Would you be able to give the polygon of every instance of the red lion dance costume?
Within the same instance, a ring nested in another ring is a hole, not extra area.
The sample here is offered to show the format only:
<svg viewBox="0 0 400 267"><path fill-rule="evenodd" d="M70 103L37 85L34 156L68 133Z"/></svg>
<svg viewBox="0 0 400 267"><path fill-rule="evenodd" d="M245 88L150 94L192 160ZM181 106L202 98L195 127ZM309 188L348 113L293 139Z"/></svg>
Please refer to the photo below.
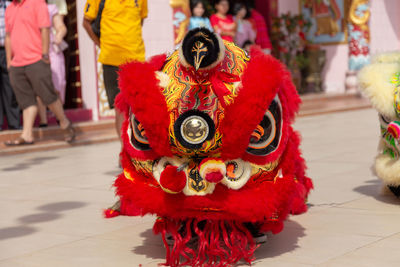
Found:
<svg viewBox="0 0 400 267"><path fill-rule="evenodd" d="M153 229L155 234L161 234L166 248L166 266L223 266L233 264L244 258L250 264L257 246L252 237L249 226L256 227L259 231L277 233L283 229L283 222L290 213L301 213L307 210L305 201L312 184L311 180L305 176L305 163L299 151L300 138L291 126L300 101L289 73L279 61L257 49L251 50L250 57L233 43L225 42L205 28L191 30L184 39L181 48L169 56L159 55L144 63L134 62L122 67L120 73L120 93L117 98L117 107L125 113L126 118L123 128L124 149L122 153L122 163L124 170L115 181L116 192L121 201L119 207L105 211L107 217L123 214L132 216L154 214L158 216ZM173 247L167 245L166 234L172 235Z"/></svg>

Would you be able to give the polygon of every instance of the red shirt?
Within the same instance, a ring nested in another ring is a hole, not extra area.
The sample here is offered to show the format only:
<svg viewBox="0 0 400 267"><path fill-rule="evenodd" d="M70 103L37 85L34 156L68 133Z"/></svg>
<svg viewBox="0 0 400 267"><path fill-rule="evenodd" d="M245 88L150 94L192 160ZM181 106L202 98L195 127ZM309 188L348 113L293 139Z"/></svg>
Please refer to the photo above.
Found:
<svg viewBox="0 0 400 267"><path fill-rule="evenodd" d="M222 39L232 42L233 42L234 38L234 36L224 35L223 35L219 32L228 32L233 34L234 35L236 30L236 25L232 15L227 15L226 18L221 18L215 14L214 14L210 16L210 21L212 26L216 31L217 33L221 35Z"/></svg>
<svg viewBox="0 0 400 267"><path fill-rule="evenodd" d="M256 30L257 34L255 42L258 45L263 49L271 49L272 47L268 33L267 27L263 16L260 13L253 9L251 12L251 19L254 26Z"/></svg>
<svg viewBox="0 0 400 267"><path fill-rule="evenodd" d="M49 28L51 25L49 14L45 0L23 0L19 2L15 0L6 8L5 20L6 32L10 34L12 55L11 65L17 67L29 65L39 61L42 57L42 49L41 28Z"/></svg>

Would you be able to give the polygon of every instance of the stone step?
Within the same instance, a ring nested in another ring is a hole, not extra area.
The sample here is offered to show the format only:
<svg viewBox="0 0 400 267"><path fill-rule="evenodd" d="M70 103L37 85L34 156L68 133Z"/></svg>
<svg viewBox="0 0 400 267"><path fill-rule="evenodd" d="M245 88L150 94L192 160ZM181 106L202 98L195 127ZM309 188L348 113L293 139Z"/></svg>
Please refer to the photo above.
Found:
<svg viewBox="0 0 400 267"><path fill-rule="evenodd" d="M112 119L95 122L89 122L73 123L77 133L76 140L71 144L64 141L64 131L57 126L52 126L45 128L34 128L35 142L33 145L29 145L9 147L5 146L4 142L8 140L12 140L20 136L21 131L6 131L0 132L0 156L5 155L37 151L50 150L60 148L106 142L118 140L118 138L114 126L114 120Z"/></svg>

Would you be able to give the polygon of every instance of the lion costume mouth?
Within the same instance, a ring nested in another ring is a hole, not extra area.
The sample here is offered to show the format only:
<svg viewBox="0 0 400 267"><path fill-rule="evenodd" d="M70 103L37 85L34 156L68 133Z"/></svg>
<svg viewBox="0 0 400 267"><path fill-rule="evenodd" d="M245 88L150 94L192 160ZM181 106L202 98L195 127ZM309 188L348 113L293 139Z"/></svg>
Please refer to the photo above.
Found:
<svg viewBox="0 0 400 267"><path fill-rule="evenodd" d="M281 170L277 168L279 163L279 159L267 165L261 166L244 161L240 159L224 161L214 158L192 159L186 158L172 157L163 157L158 160L152 161L144 161L144 162L132 159L132 163L137 170L142 172L147 176L153 177L164 191L171 194L182 193L187 196L203 196L209 194L213 194L216 185L221 184L229 189L238 190L245 186L250 179L261 172L264 174L264 179L271 181L275 180L282 175ZM178 191L175 190L175 183L182 183L179 179L177 173L180 173L184 181L184 186ZM168 175L168 169L172 167L177 171ZM222 177L218 180L209 180L213 177L218 176L219 173ZM165 178L170 180L165 181L164 175L170 176ZM162 175L164 179L161 179Z"/></svg>

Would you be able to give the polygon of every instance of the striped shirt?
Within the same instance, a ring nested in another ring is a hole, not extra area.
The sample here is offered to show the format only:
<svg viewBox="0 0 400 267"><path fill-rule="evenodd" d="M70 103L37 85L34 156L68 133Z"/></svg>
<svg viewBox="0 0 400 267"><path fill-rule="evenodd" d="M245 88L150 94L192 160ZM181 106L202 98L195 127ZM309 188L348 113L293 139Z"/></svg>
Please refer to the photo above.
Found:
<svg viewBox="0 0 400 267"><path fill-rule="evenodd" d="M7 7L10 3L10 2L4 0L0 0L0 47L4 47L5 35L6 35L5 28L5 11Z"/></svg>

